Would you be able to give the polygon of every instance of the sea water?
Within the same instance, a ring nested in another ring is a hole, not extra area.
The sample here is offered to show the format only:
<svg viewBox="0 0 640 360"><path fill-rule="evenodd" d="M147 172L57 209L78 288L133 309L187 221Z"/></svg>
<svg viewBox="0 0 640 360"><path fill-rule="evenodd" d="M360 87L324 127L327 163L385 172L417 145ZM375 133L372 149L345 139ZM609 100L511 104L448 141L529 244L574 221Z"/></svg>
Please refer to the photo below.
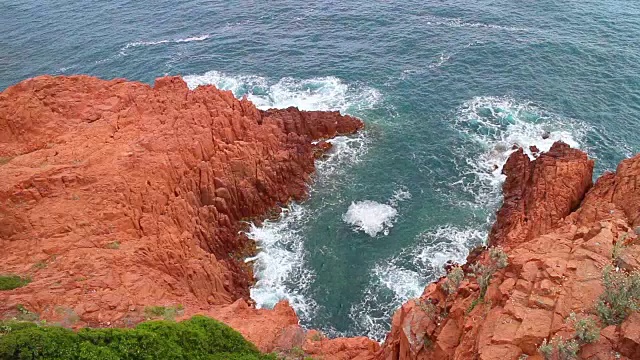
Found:
<svg viewBox="0 0 640 360"><path fill-rule="evenodd" d="M0 3L0 90L31 76L43 74L88 74L106 78L120 77L152 83L155 77L182 74L191 88L210 83L241 96L246 95L261 109L295 106L305 110L338 110L364 119L367 129L356 136L336 138L326 159L318 161L308 201L289 205L278 220L251 227L248 235L257 241L261 251L253 260L257 281L250 293L260 307L269 307L286 298L297 311L303 325L321 330L330 335L365 335L382 340L394 310L408 298L419 296L426 284L442 274L445 261L464 261L469 249L484 242L501 199L502 167L514 145L548 150L554 141L561 140L596 158L596 176L640 150L640 3L634 0L530 1L484 0L446 2L438 0L416 1L216 1L205 3L193 1L27 1Z"/></svg>

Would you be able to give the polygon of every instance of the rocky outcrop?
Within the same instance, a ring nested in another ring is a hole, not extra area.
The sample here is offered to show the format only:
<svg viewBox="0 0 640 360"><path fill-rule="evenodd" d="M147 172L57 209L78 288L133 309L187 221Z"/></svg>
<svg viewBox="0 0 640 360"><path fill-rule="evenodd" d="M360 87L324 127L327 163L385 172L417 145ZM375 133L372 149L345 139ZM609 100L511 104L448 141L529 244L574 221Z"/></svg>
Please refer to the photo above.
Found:
<svg viewBox="0 0 640 360"><path fill-rule="evenodd" d="M640 359L640 315L632 310L621 324L609 325L597 316L596 304L604 292L603 273L609 271L619 274L640 270L640 243L638 239L640 208L640 155L622 162L615 173L604 174L590 190L593 165L586 155L563 144L555 144L549 152L532 161L520 150L512 154L504 168L507 177L504 187L505 200L491 232L490 243L502 247L489 249L468 258L471 263L456 271L463 272L457 283L452 272L427 287L421 297L406 303L394 314L391 331L378 355L378 359L493 359L497 360L542 359L540 348L544 341L551 341L549 359L561 359L559 351L562 347L566 359ZM586 339L575 330L592 321L595 326L588 331L595 339ZM502 256L506 256L506 264L499 264ZM608 266L618 265L620 272Z"/></svg>
<svg viewBox="0 0 640 360"><path fill-rule="evenodd" d="M154 86L122 80L106 81L86 76L57 77L45 76L24 81L0 93L0 272L30 276L33 282L19 289L0 292L0 314L10 316L18 305L51 321L69 321L75 326L126 326L143 319L146 306L184 307L184 314L203 313L224 316L225 310L215 308L247 296L252 277L251 268L243 263L244 256L255 251L253 243L240 233L244 219L263 216L291 200L304 197L310 174L314 171L314 159L327 144L312 145L312 141L355 132L363 126L360 120L334 112L304 112L293 109L260 111L247 99L237 100L232 93L207 85L191 91L180 77L157 78ZM290 307L281 327L298 323ZM246 313L261 313L253 308Z"/></svg>
<svg viewBox="0 0 640 360"><path fill-rule="evenodd" d="M575 210L592 184L593 160L589 160L586 154L563 143L558 142L532 162L521 148L511 155L503 168L503 173L507 176L503 186L504 203L497 214L497 218L491 230L488 241L490 245L498 245L508 248L521 244L549 231L556 226L558 222Z"/></svg>
<svg viewBox="0 0 640 360"><path fill-rule="evenodd" d="M542 359L539 350L544 341L552 341L552 358L557 357L560 344L581 359L640 359L640 314L632 310L620 321L610 326L596 315L595 304L605 294L604 271L614 264L618 274L640 271L640 155L622 162L616 172L606 173L592 186L593 162L583 153L559 142L532 160L521 150L513 153L505 166L504 201L488 240L492 248L473 251L464 267L449 267L450 273L427 287L420 298L408 301L393 315L392 328L383 346L365 337L329 339L315 331L301 328L294 310L284 301L271 310L256 309L247 298L252 275L243 258L255 251L254 244L241 233L244 219L265 217L290 200L303 198L316 159L332 146L322 139L359 130L363 124L357 119L334 112L303 112L293 109L260 111L246 99L236 100L231 93L207 86L191 90L177 77L158 78L154 86L122 80L105 81L85 76L42 77L21 82L0 94L0 272L29 276L33 281L22 288L0 292L0 316L39 317L68 326L130 326L150 316L148 306L157 306L168 315L180 318L202 313L228 323L266 352L276 351L290 358L305 356L328 359ZM595 324L589 341L579 338L577 321L581 319Z"/></svg>

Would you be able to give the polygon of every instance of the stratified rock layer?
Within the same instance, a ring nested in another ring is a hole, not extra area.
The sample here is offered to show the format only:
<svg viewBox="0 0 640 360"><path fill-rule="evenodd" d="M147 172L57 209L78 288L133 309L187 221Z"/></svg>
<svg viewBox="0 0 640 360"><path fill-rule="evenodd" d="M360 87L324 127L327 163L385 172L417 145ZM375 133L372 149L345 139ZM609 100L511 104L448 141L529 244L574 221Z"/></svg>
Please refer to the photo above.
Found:
<svg viewBox="0 0 640 360"><path fill-rule="evenodd" d="M606 326L596 315L595 303L603 291L603 268L614 263L627 272L640 270L640 246L638 239L640 220L640 155L622 162L615 173L605 173L590 190L593 164L585 154L558 142L548 151L532 162L521 150L513 153L504 168L507 178L504 185L505 200L490 235L490 245L502 246L508 256L508 266L495 272L488 285L484 299L480 300L480 288L471 266L465 266L465 276L458 289L449 294L445 284L452 284L444 277L427 287L421 297L406 303L394 314L391 331L378 355L378 359L475 359L490 360L543 359L538 349L545 339L562 338L568 341L576 335L570 317L571 313L594 319L599 327L600 337L595 343L580 343L576 357L582 359L640 359L640 314L633 311L622 324ZM489 266L491 261L487 250L469 257L469 261ZM616 259L612 258L614 246L617 242Z"/></svg>
<svg viewBox="0 0 640 360"><path fill-rule="evenodd" d="M364 125L357 119L334 112L302 112L294 109L259 111L248 99L237 100L231 92L205 86L190 91L183 80L174 76L157 79L154 86L122 80L106 81L86 76L59 77L43 76L19 83L0 93L0 272L30 276L33 281L23 288L0 292L0 315L10 316L18 304L46 319L60 320L71 315L78 326L126 325L142 319L146 305L183 306L187 314L208 312L211 305L231 304L236 299L248 297L252 269L242 263L245 255L254 251L253 243L240 233L242 220L262 215L291 199L303 198L318 150L311 141L355 132Z"/></svg>

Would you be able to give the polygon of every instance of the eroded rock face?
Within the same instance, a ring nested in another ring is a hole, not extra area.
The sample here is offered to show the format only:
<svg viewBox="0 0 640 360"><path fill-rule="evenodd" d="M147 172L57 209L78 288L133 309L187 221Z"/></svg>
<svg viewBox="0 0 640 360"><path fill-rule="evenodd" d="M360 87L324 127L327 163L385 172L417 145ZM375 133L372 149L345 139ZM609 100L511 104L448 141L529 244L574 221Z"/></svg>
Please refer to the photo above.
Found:
<svg viewBox="0 0 640 360"><path fill-rule="evenodd" d="M394 315L391 331L378 355L378 359L487 359L514 360L523 358L542 359L538 349L544 339L559 337L570 340L575 333L572 322L567 320L572 312L596 320L600 330L600 338L592 344L581 344L577 357L581 359L640 359L640 317L634 312L620 325L607 326L595 316L595 303L603 291L602 275L605 267L614 263L612 256L614 244L624 242L615 264L628 271L640 270L637 255L640 251L637 229L640 207L640 155L622 162L616 172L603 175L589 191L593 162L587 159L586 155L563 144L555 144L550 151L532 162L520 151L513 153L506 165L505 202L499 212L490 237L491 244L503 246L508 256L508 267L494 271L483 300L479 300L480 290L471 266L465 266L465 277L458 289L449 295L444 286L447 280L446 276L428 286L420 298L405 303ZM488 251L470 257L471 261L488 266L492 263Z"/></svg>
<svg viewBox="0 0 640 360"><path fill-rule="evenodd" d="M556 226L558 222L575 210L592 184L593 160L588 159L586 154L563 143L557 141L548 152L541 154L534 162L520 149L511 155L503 168L506 179L503 185L503 205L497 214L497 218L489 236L489 244L507 247L513 247L523 243L539 235L546 233Z"/></svg>
<svg viewBox="0 0 640 360"><path fill-rule="evenodd" d="M252 275L250 266L244 265L243 256L254 251L252 242L240 234L241 220L263 215L276 206L304 196L318 150L311 141L355 132L364 125L357 119L334 112L302 112L294 109L259 111L248 99L236 100L231 92L206 86L190 91L179 77L158 78L154 86L122 80L106 81L86 76L58 77L44 76L24 81L0 93L0 272L32 276L32 282L23 288L0 292L0 314L10 316L18 304L48 320L62 321L72 316L74 326L124 326L143 319L146 305L184 306L186 313L221 313L211 306L230 304L238 298L247 298ZM298 323L294 313L283 324Z"/></svg>

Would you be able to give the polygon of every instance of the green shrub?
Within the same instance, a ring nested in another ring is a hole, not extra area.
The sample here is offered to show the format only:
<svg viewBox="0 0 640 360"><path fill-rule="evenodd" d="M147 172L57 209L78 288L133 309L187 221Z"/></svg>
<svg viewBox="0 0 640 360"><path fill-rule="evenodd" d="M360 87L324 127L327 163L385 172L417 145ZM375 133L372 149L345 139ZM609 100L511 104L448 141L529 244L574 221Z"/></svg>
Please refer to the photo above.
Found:
<svg viewBox="0 0 640 360"><path fill-rule="evenodd" d="M544 340L542 344L538 348L538 352L543 356L545 360L550 360L554 359L554 354L557 354L557 360L573 360L577 359L577 354L580 350L580 346L578 342L574 339L566 340L559 338L555 338L550 341Z"/></svg>
<svg viewBox="0 0 640 360"><path fill-rule="evenodd" d="M608 325L616 325L622 323L631 311L636 311L640 309L640 272L627 273L623 271L615 271L611 266L607 266L603 272L603 279L604 291L601 295L596 305L596 311L603 322Z"/></svg>
<svg viewBox="0 0 640 360"><path fill-rule="evenodd" d="M171 321L175 320L175 316L182 315L184 308L181 304L174 307L154 306L150 306L146 307L144 311L146 316L149 321L151 319L162 318L165 320Z"/></svg>
<svg viewBox="0 0 640 360"><path fill-rule="evenodd" d="M436 306L431 301L427 299L428 300L418 299L420 298L416 299L416 303L421 310L426 313L427 316L432 319L436 319L438 315L438 310Z"/></svg>
<svg viewBox="0 0 640 360"><path fill-rule="evenodd" d="M276 356L261 354L254 345L245 340L238 332L215 320L202 316L195 316L190 319L179 323L164 321L153 321L141 323L133 329L83 329L77 332L59 327L36 326L32 323L8 322L0 323L0 359L67 359L74 360L103 359L111 360L128 359L191 359L214 360L275 360Z"/></svg>
<svg viewBox="0 0 640 360"><path fill-rule="evenodd" d="M115 250L119 249L120 245L121 244L117 241L113 241L115 242L111 242L105 245L105 248Z"/></svg>
<svg viewBox="0 0 640 360"><path fill-rule="evenodd" d="M18 312L17 317L16 315L15 320L24 321L37 321L39 318L39 314L32 312L27 309L21 304L17 304L16 309Z"/></svg>
<svg viewBox="0 0 640 360"><path fill-rule="evenodd" d="M544 339L542 344L538 347L538 352L543 356L545 360L551 360L554 352L554 347L552 343L547 341L547 339Z"/></svg>
<svg viewBox="0 0 640 360"><path fill-rule="evenodd" d="M572 339L567 341L560 339L556 345L558 349L559 360L572 360L577 359L577 354L580 349L580 345L576 340Z"/></svg>
<svg viewBox="0 0 640 360"><path fill-rule="evenodd" d="M508 264L508 256L501 247L494 247L489 250L489 264L482 264L477 262L470 266L472 272L470 275L477 278L477 280L480 290L480 299L484 299L487 289L494 274L497 270L505 268Z"/></svg>
<svg viewBox="0 0 640 360"><path fill-rule="evenodd" d="M31 282L31 278L24 278L17 275L0 275L0 290L12 290L26 285Z"/></svg>
<svg viewBox="0 0 640 360"><path fill-rule="evenodd" d="M612 251L612 259L615 266L620 266L620 257L622 253L626 246L624 243L625 240L628 235L627 233L623 233L613 246Z"/></svg>
<svg viewBox="0 0 640 360"><path fill-rule="evenodd" d="M447 280L443 285L444 290L450 295L454 294L458 289L461 283L464 278L464 273L463 269L459 266L454 266L451 270L447 276Z"/></svg>
<svg viewBox="0 0 640 360"><path fill-rule="evenodd" d="M507 255L501 247L493 247L489 250L490 258L491 260L493 265L498 269L502 269L508 266L508 257Z"/></svg>
<svg viewBox="0 0 640 360"><path fill-rule="evenodd" d="M576 314L572 312L569 317L569 320L572 324L576 332L575 336L579 342L583 343L592 343L596 342L599 338L600 334L600 328L593 319L587 317L583 317L579 318Z"/></svg>

